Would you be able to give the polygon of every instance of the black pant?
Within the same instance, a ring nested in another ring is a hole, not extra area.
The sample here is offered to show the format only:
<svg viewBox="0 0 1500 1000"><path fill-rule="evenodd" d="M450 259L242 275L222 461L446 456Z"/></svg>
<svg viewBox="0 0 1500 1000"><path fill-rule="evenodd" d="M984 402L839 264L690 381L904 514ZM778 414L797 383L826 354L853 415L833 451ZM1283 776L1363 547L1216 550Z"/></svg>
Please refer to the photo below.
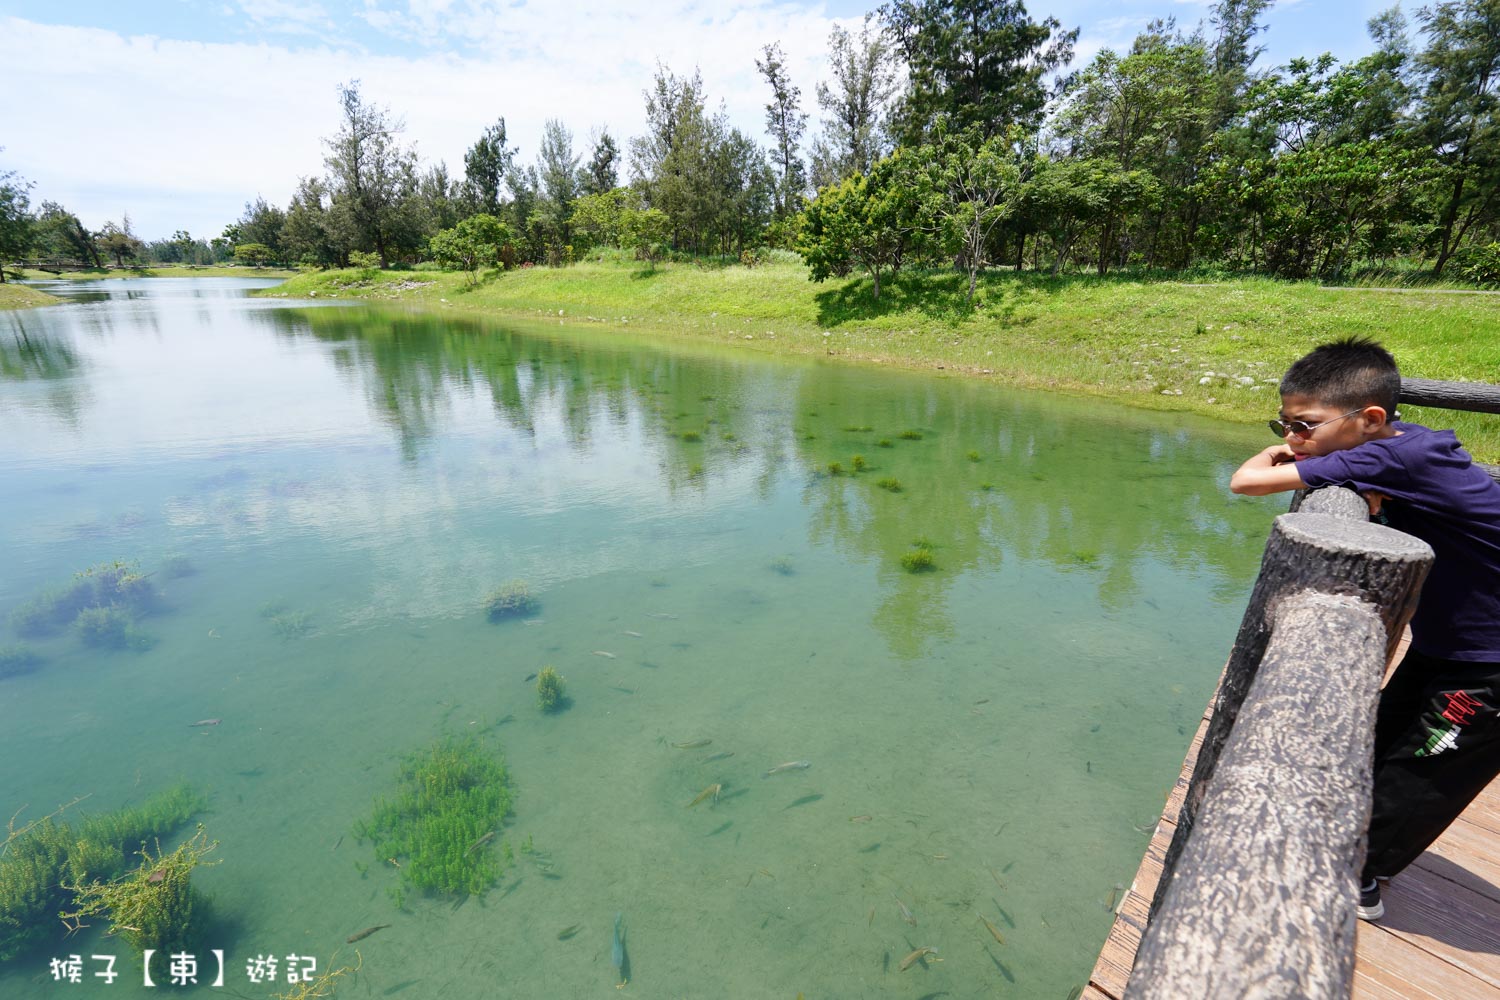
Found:
<svg viewBox="0 0 1500 1000"><path fill-rule="evenodd" d="M1444 660L1410 650L1381 693L1376 719L1373 808L1363 880L1395 875L1423 853L1500 771L1500 663Z"/></svg>

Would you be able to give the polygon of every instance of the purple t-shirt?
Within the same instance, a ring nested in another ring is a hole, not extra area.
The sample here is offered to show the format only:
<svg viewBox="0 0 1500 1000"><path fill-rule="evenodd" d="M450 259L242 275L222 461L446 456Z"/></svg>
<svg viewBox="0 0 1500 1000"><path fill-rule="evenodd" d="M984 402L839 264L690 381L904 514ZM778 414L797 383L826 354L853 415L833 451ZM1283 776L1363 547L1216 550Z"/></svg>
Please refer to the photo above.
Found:
<svg viewBox="0 0 1500 1000"><path fill-rule="evenodd" d="M1359 492L1376 491L1389 497L1381 509L1389 525L1428 542L1436 556L1411 623L1413 647L1428 655L1454 660L1500 662L1500 484L1476 466L1450 430L1437 430L1398 421L1391 426L1403 433L1325 455L1302 459L1295 467L1309 488L1343 484Z"/></svg>

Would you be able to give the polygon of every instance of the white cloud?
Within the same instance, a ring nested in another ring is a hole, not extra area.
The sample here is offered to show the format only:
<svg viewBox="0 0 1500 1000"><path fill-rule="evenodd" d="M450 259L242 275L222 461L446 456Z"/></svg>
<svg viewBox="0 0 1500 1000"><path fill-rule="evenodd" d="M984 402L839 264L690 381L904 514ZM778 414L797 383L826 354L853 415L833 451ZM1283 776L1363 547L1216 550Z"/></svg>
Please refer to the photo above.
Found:
<svg viewBox="0 0 1500 1000"><path fill-rule="evenodd" d="M332 34L313 46L197 42L0 18L0 90L48 95L46 100L15 101L6 111L3 163L36 183L35 197L61 201L94 227L129 210L138 234L155 239L182 227L202 236L217 234L257 194L285 206L300 175L323 173L323 139L337 130L337 85L358 78L366 98L402 116L424 162L442 160L460 174L463 151L500 115L527 163L534 157L545 119L557 116L573 131L579 148L592 126L607 125L620 143L644 129L642 90L649 86L658 59L680 75L699 67L711 102L723 101L733 123L762 142L766 87L753 66L762 45L779 39L806 109L817 119L814 92L832 19L813 7L747 2L732 4L671 0L647 20L627 0L605 0L593 5L416 0L398 11L368 1L362 16L390 31L425 35L436 48L404 56L363 53ZM281 26L316 23L320 8L298 21L281 0L254 0L243 5ZM462 38L463 55L442 51Z"/></svg>

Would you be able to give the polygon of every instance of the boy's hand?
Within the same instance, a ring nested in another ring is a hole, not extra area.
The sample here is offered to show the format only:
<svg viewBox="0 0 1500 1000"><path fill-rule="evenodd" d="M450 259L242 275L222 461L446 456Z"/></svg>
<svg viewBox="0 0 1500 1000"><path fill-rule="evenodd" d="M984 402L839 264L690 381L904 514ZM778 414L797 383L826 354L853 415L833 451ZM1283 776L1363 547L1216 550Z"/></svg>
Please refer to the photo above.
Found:
<svg viewBox="0 0 1500 1000"><path fill-rule="evenodd" d="M1305 486L1296 468L1295 455L1285 443L1280 443L1264 449L1247 460L1231 477L1230 487L1233 492L1246 495L1262 495L1299 489Z"/></svg>
<svg viewBox="0 0 1500 1000"><path fill-rule="evenodd" d="M1377 517L1380 513L1383 501L1390 498L1386 495L1372 490L1361 495L1367 502L1369 509L1369 516L1373 518Z"/></svg>

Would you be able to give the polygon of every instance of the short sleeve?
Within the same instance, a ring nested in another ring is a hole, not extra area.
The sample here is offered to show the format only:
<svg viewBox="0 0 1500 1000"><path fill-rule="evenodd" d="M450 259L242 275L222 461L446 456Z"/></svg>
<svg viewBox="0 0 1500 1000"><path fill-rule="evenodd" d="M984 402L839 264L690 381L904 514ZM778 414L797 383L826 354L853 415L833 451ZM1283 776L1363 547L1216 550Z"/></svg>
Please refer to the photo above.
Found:
<svg viewBox="0 0 1500 1000"><path fill-rule="evenodd" d="M1350 485L1357 491L1380 490L1393 490L1405 493L1411 479L1410 474L1393 449L1370 443L1350 449L1304 459L1297 463L1297 470L1304 483L1312 489L1333 485Z"/></svg>

